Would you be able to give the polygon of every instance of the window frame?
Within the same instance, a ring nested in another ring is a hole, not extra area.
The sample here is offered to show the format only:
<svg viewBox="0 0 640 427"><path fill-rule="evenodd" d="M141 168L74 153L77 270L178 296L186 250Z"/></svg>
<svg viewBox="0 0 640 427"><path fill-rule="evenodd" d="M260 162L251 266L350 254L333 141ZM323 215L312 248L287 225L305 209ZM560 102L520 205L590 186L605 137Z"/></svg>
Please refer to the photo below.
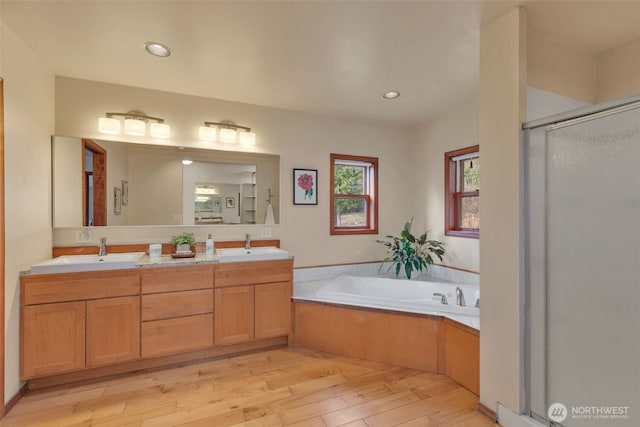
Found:
<svg viewBox="0 0 640 427"><path fill-rule="evenodd" d="M456 187L458 170L454 158L460 156L468 154L478 153L478 157L480 157L480 145L472 146L444 153L444 159L445 163L444 167L445 207L445 235L450 236L480 239L480 229L462 228L459 223L461 198L465 197L474 196L480 197L480 190L467 192L458 192Z"/></svg>
<svg viewBox="0 0 640 427"><path fill-rule="evenodd" d="M338 154L330 153L330 187L331 191L330 200L330 235L349 235L372 234L378 234L378 158L372 157ZM335 183L335 169L336 161L368 163L369 164L367 176L363 177L366 181L364 186L368 190L367 194L356 194L350 195L336 194L334 189ZM339 227L335 225L334 211L336 198L361 199L365 201L365 207L367 215L367 223L361 227Z"/></svg>

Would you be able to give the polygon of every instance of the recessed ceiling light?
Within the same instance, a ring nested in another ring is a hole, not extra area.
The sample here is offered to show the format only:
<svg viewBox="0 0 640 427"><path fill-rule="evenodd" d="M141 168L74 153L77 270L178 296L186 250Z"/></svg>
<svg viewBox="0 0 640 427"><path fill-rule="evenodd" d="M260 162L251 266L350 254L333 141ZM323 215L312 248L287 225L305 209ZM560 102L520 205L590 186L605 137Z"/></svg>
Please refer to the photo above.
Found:
<svg viewBox="0 0 640 427"><path fill-rule="evenodd" d="M145 50L149 53L155 56L162 57L168 57L171 53L170 49L165 45L161 43L155 42L148 42L144 44Z"/></svg>
<svg viewBox="0 0 640 427"><path fill-rule="evenodd" d="M383 98L388 99L395 99L399 97L400 95L400 93L396 91L389 91L383 94Z"/></svg>

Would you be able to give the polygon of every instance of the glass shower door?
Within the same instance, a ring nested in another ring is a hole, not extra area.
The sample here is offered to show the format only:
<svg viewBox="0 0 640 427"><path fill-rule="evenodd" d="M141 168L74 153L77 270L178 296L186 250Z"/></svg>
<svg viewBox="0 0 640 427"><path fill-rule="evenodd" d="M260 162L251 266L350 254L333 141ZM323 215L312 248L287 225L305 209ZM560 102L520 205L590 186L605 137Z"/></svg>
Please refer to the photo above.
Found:
<svg viewBox="0 0 640 427"><path fill-rule="evenodd" d="M640 108L636 107L557 124L540 130L545 132L527 142L526 152L532 156L528 159L528 232L539 232L538 236L530 235L529 259L530 337L528 350L530 409L541 418L566 426L640 426Z"/></svg>

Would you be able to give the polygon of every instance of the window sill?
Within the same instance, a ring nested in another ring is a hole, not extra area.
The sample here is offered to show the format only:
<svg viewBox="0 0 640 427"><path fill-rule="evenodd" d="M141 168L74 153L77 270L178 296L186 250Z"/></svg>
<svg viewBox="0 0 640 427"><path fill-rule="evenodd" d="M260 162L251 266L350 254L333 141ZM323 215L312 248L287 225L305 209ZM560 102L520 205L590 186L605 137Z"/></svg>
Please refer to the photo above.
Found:
<svg viewBox="0 0 640 427"><path fill-rule="evenodd" d="M378 230L376 229L331 229L330 232L331 235L350 235L371 234L378 234Z"/></svg>
<svg viewBox="0 0 640 427"><path fill-rule="evenodd" d="M479 230L449 230L445 232L445 236L457 237L470 238L479 239L480 235L480 234Z"/></svg>

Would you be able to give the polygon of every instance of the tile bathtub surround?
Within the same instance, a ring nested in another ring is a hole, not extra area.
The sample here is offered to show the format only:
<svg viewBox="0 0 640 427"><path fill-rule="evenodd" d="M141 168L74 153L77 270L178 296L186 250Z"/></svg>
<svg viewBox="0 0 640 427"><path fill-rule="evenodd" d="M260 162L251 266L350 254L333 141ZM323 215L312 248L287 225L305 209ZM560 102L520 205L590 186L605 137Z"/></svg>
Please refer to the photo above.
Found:
<svg viewBox="0 0 640 427"><path fill-rule="evenodd" d="M392 272L388 270L390 263L385 263L377 262L375 263L353 264L321 267L299 268L294 270L294 283L303 282L333 279L341 275L371 276L393 276ZM427 270L417 278L429 278L443 281L461 283L479 286L480 282L480 274L461 270L439 265L430 265Z"/></svg>

